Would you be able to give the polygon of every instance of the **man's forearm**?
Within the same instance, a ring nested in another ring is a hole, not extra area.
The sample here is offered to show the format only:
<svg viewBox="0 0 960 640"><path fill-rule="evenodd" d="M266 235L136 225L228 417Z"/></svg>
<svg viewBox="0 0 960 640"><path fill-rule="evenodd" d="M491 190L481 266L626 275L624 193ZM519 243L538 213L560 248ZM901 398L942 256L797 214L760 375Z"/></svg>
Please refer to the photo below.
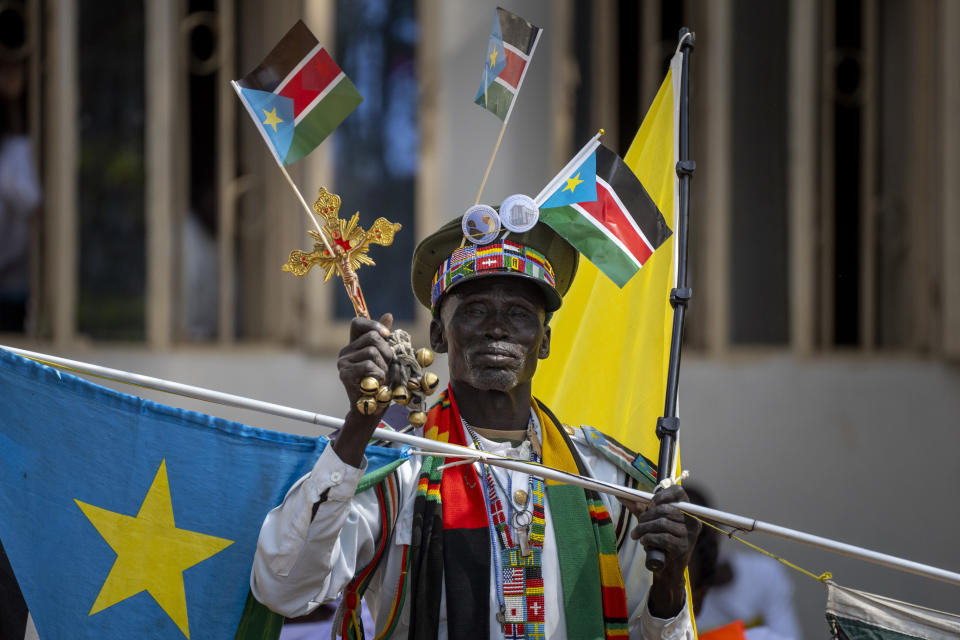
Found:
<svg viewBox="0 0 960 640"><path fill-rule="evenodd" d="M676 616L683 608L686 596L684 576L681 572L678 576L671 576L659 575L654 577L648 600L648 607L651 614L657 618L670 619Z"/></svg>
<svg viewBox="0 0 960 640"><path fill-rule="evenodd" d="M373 433L380 421L380 415L366 416L362 415L353 408L345 418L344 425L337 435L333 445L334 450L342 461L352 466L359 468L363 462L364 453Z"/></svg>

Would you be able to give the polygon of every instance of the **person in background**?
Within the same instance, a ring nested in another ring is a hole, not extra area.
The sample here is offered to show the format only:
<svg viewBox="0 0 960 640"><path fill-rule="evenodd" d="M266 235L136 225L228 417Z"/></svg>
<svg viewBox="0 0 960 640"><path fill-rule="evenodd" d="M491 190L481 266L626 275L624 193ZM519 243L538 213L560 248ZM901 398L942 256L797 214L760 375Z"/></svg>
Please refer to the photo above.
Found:
<svg viewBox="0 0 960 640"><path fill-rule="evenodd" d="M793 584L783 565L771 558L752 551L732 551L720 553L720 533L711 527L702 526L689 567L694 611L700 640L799 640L801 634L793 602ZM704 490L688 482L684 487L692 503L708 507L713 507Z"/></svg>
<svg viewBox="0 0 960 640"><path fill-rule="evenodd" d="M5 50L0 57L0 331L23 332L29 292L29 249L32 214L40 202L40 188L34 166L32 144L25 132L22 103L26 73L24 60L13 58Z"/></svg>
<svg viewBox="0 0 960 640"><path fill-rule="evenodd" d="M24 331L29 285L29 267L28 254L31 215L40 202L40 188L34 168L32 146L26 131L23 108L26 74L25 63L22 56L24 25L20 11L7 7L0 10L0 19L3 23L0 33L0 331ZM22 639L28 631L28 609L3 546L0 541L0 638Z"/></svg>

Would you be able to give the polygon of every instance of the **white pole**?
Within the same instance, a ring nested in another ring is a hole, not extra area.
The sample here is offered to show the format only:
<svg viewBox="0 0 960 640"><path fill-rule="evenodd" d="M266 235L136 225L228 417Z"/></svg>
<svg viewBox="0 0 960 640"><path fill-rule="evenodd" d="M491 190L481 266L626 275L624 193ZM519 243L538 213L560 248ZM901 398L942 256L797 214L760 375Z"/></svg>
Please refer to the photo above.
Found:
<svg viewBox="0 0 960 640"><path fill-rule="evenodd" d="M4 349L19 355L48 365L205 401L262 412L334 429L342 428L343 420L325 415L216 391L7 346L0 345ZM760 532L876 564L960 586L960 573L946 570L750 518L689 503L680 502L675 505L687 513L726 525L745 532ZM648 502L652 500L653 494L518 460L501 457L452 444L444 443L390 430L378 428L373 432L373 438L420 448L426 452L453 457L481 460L487 464L534 474L540 477L579 486L628 500Z"/></svg>
<svg viewBox="0 0 960 640"><path fill-rule="evenodd" d="M235 395L128 372L7 346L0 345L0 347L23 357L74 372L78 372L164 392L219 404L247 409L322 426L332 430L340 429L344 420L324 415Z"/></svg>

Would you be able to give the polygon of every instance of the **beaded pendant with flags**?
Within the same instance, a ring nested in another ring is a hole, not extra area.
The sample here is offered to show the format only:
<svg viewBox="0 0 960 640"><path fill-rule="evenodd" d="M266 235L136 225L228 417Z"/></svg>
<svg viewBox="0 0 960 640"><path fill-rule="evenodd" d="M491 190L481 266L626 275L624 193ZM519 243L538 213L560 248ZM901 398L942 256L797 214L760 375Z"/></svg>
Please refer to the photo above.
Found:
<svg viewBox="0 0 960 640"><path fill-rule="evenodd" d="M259 65L242 79L231 83L251 117L255 122L280 166L289 166L306 156L330 134L361 102L362 98L354 85L302 21L298 21Z"/></svg>
<svg viewBox="0 0 960 640"><path fill-rule="evenodd" d="M570 173L560 188L541 205L541 220L554 229L596 266L619 287L623 287L672 233L662 213L631 169L612 151L601 145L579 168ZM578 194L577 189L587 187L590 179L590 162L594 162L594 192ZM589 200L578 198L595 196Z"/></svg>
<svg viewBox="0 0 960 640"><path fill-rule="evenodd" d="M502 8L498 7L495 12L485 63L482 82L474 101L505 122L509 119L516 95L519 91L542 30L521 17Z"/></svg>

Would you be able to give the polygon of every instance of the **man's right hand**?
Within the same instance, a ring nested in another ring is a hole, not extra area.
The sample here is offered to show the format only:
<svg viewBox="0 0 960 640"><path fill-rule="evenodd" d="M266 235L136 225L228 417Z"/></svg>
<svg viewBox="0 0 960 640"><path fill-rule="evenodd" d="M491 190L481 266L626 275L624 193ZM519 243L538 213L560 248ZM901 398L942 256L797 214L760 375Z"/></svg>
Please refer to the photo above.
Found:
<svg viewBox="0 0 960 640"><path fill-rule="evenodd" d="M350 326L350 343L340 352L337 364L340 378L350 402L350 408L345 418L345 423L333 444L334 450L342 461L358 468L362 463L364 451L384 410L379 410L372 415L363 415L356 409L356 402L361 397L360 382L363 378L373 377L382 384L387 381L387 372L393 353L386 339L392 329L393 319L390 313L382 315L379 322L359 317L353 319Z"/></svg>

